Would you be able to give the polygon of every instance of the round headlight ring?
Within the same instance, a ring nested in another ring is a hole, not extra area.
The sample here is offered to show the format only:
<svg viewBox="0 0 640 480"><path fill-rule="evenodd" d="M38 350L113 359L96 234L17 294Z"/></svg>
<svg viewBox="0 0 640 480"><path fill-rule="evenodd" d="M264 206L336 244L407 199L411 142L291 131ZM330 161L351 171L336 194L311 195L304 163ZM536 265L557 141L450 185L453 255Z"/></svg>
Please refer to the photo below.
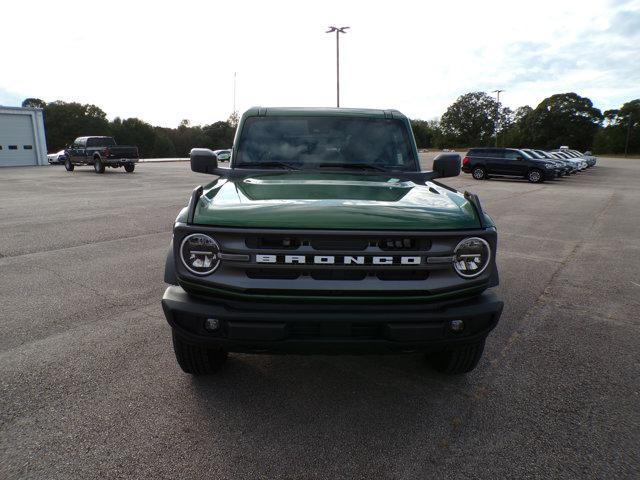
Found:
<svg viewBox="0 0 640 480"><path fill-rule="evenodd" d="M180 257L183 264L187 270L196 275L205 276L214 272L218 267L220 263L220 249L219 245L213 238L208 235L200 233L195 233L189 235L182 240L180 247ZM189 254L189 258L185 258L185 253Z"/></svg>
<svg viewBox="0 0 640 480"><path fill-rule="evenodd" d="M487 241L478 237L468 237L459 242L454 250L453 263L454 268L457 274L464 278L473 278L479 276L487 268L490 263L491 257L491 249ZM479 242L482 248L486 250L486 258L483 265L479 269L474 271L471 273L466 273L466 271L459 268L459 264L462 260L458 258L458 251L470 242Z"/></svg>

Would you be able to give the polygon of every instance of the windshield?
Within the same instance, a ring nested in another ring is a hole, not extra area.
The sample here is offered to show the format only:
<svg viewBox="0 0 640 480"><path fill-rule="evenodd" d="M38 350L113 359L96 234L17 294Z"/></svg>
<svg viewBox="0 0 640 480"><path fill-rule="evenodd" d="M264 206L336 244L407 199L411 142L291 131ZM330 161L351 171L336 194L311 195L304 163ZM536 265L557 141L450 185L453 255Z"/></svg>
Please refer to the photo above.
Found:
<svg viewBox="0 0 640 480"><path fill-rule="evenodd" d="M419 171L407 129L402 121L395 119L374 119L351 117L300 117L252 117L247 119L242 130L236 158L234 157L234 167L263 167L324 168L329 167L342 168Z"/></svg>
<svg viewBox="0 0 640 480"><path fill-rule="evenodd" d="M544 157L535 151L527 149L523 151L528 154L529 154L529 156L536 159L539 159L546 158Z"/></svg>
<svg viewBox="0 0 640 480"><path fill-rule="evenodd" d="M539 158L544 158L549 159L553 158L550 154L541 150L535 150L535 152L541 157Z"/></svg>

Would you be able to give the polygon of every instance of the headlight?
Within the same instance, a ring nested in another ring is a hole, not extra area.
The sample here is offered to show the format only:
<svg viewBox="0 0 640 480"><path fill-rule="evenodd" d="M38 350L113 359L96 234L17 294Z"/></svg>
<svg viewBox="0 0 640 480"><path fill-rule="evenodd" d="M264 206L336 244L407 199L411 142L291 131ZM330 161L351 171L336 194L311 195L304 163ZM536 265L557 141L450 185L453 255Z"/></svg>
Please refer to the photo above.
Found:
<svg viewBox="0 0 640 480"><path fill-rule="evenodd" d="M554 165L552 164L545 164L545 168L549 169L554 168Z"/></svg>
<svg viewBox="0 0 640 480"><path fill-rule="evenodd" d="M220 260L219 254L220 250L219 246L215 240L209 236L204 234L196 233L187 236L181 243L180 252L181 259L185 267L191 272L197 275L207 275L213 272L219 266Z"/></svg>
<svg viewBox="0 0 640 480"><path fill-rule="evenodd" d="M490 262L491 254L490 246L485 240L475 237L462 240L456 247L454 251L453 262L454 268L459 275L464 278L472 278L481 274L486 268Z"/></svg>

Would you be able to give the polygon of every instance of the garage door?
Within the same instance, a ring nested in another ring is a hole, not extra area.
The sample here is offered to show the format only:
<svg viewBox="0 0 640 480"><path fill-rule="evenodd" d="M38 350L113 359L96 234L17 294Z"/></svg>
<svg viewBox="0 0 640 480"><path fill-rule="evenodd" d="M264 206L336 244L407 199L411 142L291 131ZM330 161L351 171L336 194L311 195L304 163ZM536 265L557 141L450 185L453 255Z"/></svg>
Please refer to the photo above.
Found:
<svg viewBox="0 0 640 480"><path fill-rule="evenodd" d="M11 166L36 165L37 161L36 148L32 120L30 115L0 113L0 166Z"/></svg>

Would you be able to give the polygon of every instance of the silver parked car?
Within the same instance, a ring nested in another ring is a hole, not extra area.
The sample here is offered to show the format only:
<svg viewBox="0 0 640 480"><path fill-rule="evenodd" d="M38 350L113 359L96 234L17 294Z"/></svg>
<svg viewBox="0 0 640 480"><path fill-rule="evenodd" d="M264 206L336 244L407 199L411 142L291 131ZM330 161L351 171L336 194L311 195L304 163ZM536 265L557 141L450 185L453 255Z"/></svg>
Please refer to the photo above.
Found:
<svg viewBox="0 0 640 480"><path fill-rule="evenodd" d="M229 149L223 149L219 150L216 150L212 152L216 155L218 161L229 161L231 157L231 150Z"/></svg>
<svg viewBox="0 0 640 480"><path fill-rule="evenodd" d="M55 153L49 154L47 155L48 163L51 164L63 164L65 161L67 157L66 151L64 149Z"/></svg>
<svg viewBox="0 0 640 480"><path fill-rule="evenodd" d="M582 159L563 151L552 151L548 153L550 153L557 158L561 158L571 160L575 162L578 166L579 171L585 170L587 167L587 162Z"/></svg>

